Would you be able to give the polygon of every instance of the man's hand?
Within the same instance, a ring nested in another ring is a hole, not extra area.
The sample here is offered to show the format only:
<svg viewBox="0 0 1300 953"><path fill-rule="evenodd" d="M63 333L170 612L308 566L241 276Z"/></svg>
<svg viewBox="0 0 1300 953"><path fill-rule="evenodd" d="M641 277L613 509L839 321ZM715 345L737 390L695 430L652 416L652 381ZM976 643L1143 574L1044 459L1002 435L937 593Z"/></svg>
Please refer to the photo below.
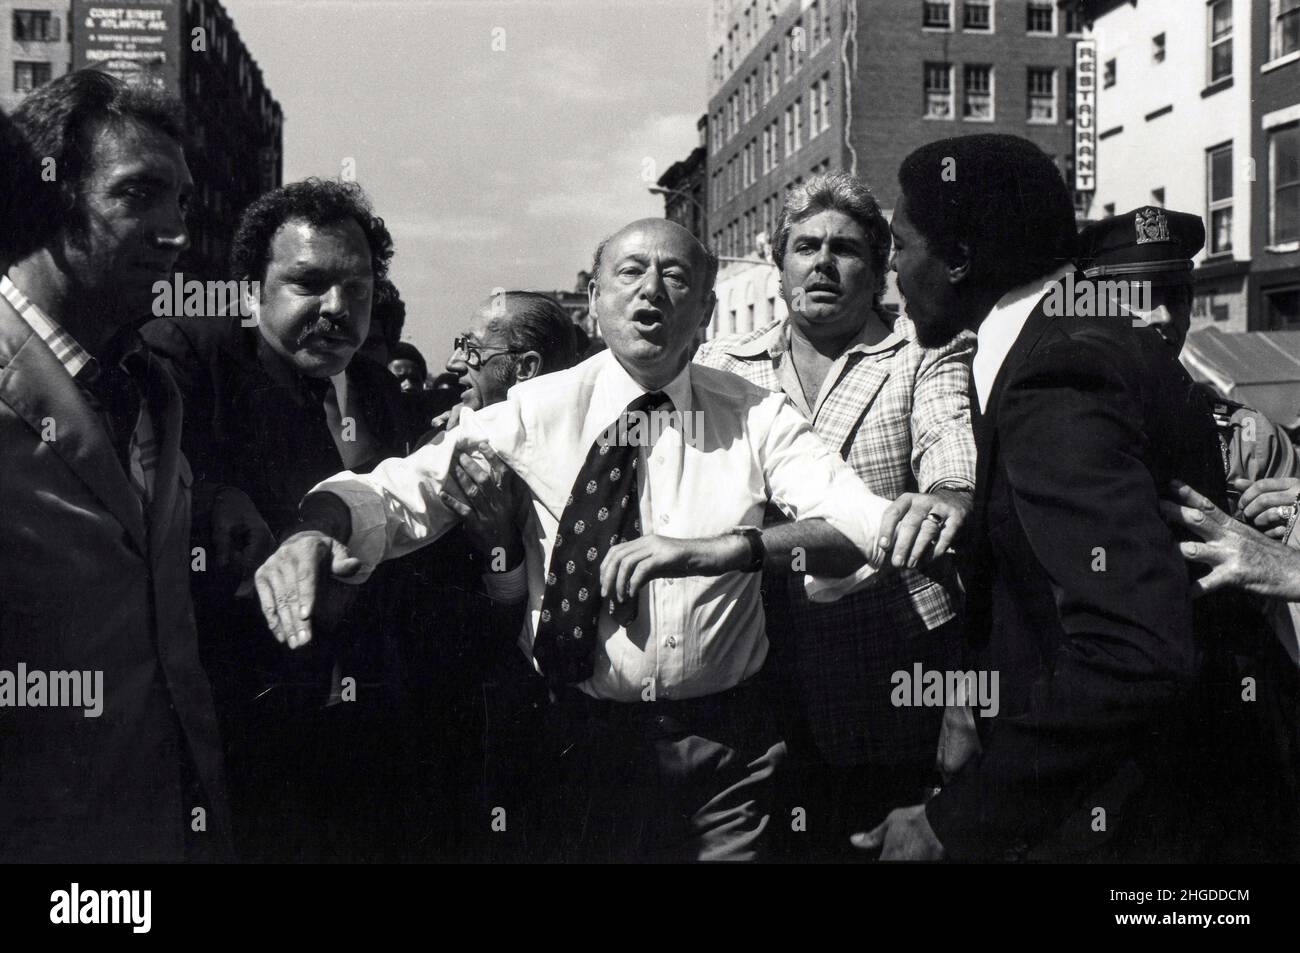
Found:
<svg viewBox="0 0 1300 953"><path fill-rule="evenodd" d="M1252 483L1242 480L1235 484L1243 489L1238 506L1243 517L1270 538L1281 540L1285 535L1287 525L1300 498L1300 478L1286 477L1262 479Z"/></svg>
<svg viewBox="0 0 1300 953"><path fill-rule="evenodd" d="M224 567L233 564L239 568L241 579L249 576L275 550L275 537L248 496L241 490L234 487L222 487L217 491L212 508L211 521L213 541L217 565Z"/></svg>
<svg viewBox="0 0 1300 953"><path fill-rule="evenodd" d="M981 753L982 748L975 722L973 710L967 705L954 704L945 706L936 755L936 766L942 780L945 784L960 772L967 762Z"/></svg>
<svg viewBox="0 0 1300 953"><path fill-rule="evenodd" d="M432 419L431 426L434 430L440 432L452 429L458 425L460 416L464 405L458 403L448 410Z"/></svg>
<svg viewBox="0 0 1300 953"><path fill-rule="evenodd" d="M1300 602L1300 552L1268 538L1241 522L1232 519L1205 497L1185 484L1175 481L1172 487L1180 505L1164 500L1159 501L1162 515L1172 527L1186 531L1197 539L1180 542L1178 546L1185 559L1212 567L1210 572L1192 583L1194 596L1198 596L1223 588L1237 588L1259 595Z"/></svg>
<svg viewBox="0 0 1300 953"><path fill-rule="evenodd" d="M327 569L335 578L344 578L354 575L361 565L339 541L317 531L308 530L291 535L255 573L255 583L263 611L269 626L276 639L294 649L307 644L312 637L311 623L323 572Z"/></svg>
<svg viewBox="0 0 1300 953"><path fill-rule="evenodd" d="M892 566L915 568L925 556L927 549L933 544L932 559L946 553L972 510L972 501L970 493L942 489L929 494L903 493L886 510L881 520L879 546Z"/></svg>
<svg viewBox="0 0 1300 953"><path fill-rule="evenodd" d="M854 834L850 839L853 846L863 850L881 849L880 860L932 861L944 858L944 849L931 828L925 813L925 804L918 805L893 810L878 827L868 832Z"/></svg>
<svg viewBox="0 0 1300 953"><path fill-rule="evenodd" d="M744 569L749 564L750 548L743 536L729 535L686 539L654 535L643 536L616 545L609 550L601 565L601 594L604 599L613 598L620 603L635 599L641 588L653 579L692 576L717 576L729 571Z"/></svg>
<svg viewBox="0 0 1300 953"><path fill-rule="evenodd" d="M515 473L509 469L490 446L483 444L478 449L489 466L484 467L463 450L458 453L451 472L459 497L444 488L438 495L445 506L460 517L466 533L477 550L485 556L491 556L495 548L501 548L507 555L507 569L517 565L524 558L518 529L526 515L527 491Z"/></svg>

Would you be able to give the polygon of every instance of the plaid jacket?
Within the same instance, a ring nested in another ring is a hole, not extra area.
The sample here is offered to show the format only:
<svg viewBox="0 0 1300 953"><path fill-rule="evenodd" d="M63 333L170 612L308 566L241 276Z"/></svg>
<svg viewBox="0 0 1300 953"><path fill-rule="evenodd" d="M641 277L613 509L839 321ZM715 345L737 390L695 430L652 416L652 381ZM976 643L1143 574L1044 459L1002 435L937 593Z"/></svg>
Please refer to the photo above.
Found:
<svg viewBox="0 0 1300 953"><path fill-rule="evenodd" d="M933 757L942 709L899 708L890 703L892 674L921 662L926 669L951 669L957 652L954 626L940 627L954 618L959 594L952 572L933 578L916 570L902 570L833 603L811 603L798 576L791 579L784 598L771 600L774 633L788 626L802 716L823 758L835 764L895 763ZM860 341L850 346L830 373L810 422L826 443L841 454L873 492L891 499L910 491L928 491L941 483L973 488L976 462L968 399L973 339L964 334L940 349L922 349L909 319L898 317L890 335L872 346ZM735 373L771 390L782 390L783 362L789 361L788 326L784 320L752 333L710 341L701 346L695 361Z"/></svg>

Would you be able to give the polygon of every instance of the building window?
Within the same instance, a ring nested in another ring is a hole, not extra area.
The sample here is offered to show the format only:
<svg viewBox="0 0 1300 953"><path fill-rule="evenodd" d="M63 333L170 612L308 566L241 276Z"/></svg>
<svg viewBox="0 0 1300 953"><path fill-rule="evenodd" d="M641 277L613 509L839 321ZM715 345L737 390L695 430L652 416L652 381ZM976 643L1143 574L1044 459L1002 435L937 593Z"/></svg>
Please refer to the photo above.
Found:
<svg viewBox="0 0 1300 953"><path fill-rule="evenodd" d="M1029 0L1027 7L1027 33L1034 34L1055 35L1055 0Z"/></svg>
<svg viewBox="0 0 1300 953"><path fill-rule="evenodd" d="M775 96L780 87L781 80L780 71L780 55L779 48L774 46L771 52L770 57L771 83L772 95Z"/></svg>
<svg viewBox="0 0 1300 953"><path fill-rule="evenodd" d="M992 0L965 0L963 7L963 29L969 31L990 32L992 28L992 21L991 10Z"/></svg>
<svg viewBox="0 0 1300 953"><path fill-rule="evenodd" d="M822 27L821 34L823 44L830 42L832 38L832 7L836 0L822 0Z"/></svg>
<svg viewBox="0 0 1300 953"><path fill-rule="evenodd" d="M809 140L815 138L822 129L821 120L821 99L820 95L821 81L819 80L812 85L809 96L809 107L810 111L809 124Z"/></svg>
<svg viewBox="0 0 1300 953"><path fill-rule="evenodd" d="M923 0L923 28L948 30L952 28L952 0Z"/></svg>
<svg viewBox="0 0 1300 953"><path fill-rule="evenodd" d="M828 73L823 75L820 86L821 112L821 131L829 130L831 123L831 99L830 74Z"/></svg>
<svg viewBox="0 0 1300 953"><path fill-rule="evenodd" d="M752 78L747 77L744 82L744 93L742 101L743 105L742 120L747 123L752 118L753 112L753 83Z"/></svg>
<svg viewBox="0 0 1300 953"><path fill-rule="evenodd" d="M1117 63L1115 59L1110 59L1104 63L1103 72L1103 85L1105 89L1114 86L1117 80Z"/></svg>
<svg viewBox="0 0 1300 953"><path fill-rule="evenodd" d="M49 11L14 10L12 23L13 39L18 42L52 42L58 40L58 23Z"/></svg>
<svg viewBox="0 0 1300 953"><path fill-rule="evenodd" d="M1151 204L1161 208L1165 208L1165 189L1162 187L1152 189L1151 194Z"/></svg>
<svg viewBox="0 0 1300 953"><path fill-rule="evenodd" d="M1028 122L1049 124L1057 122L1056 107L1057 103L1056 90L1056 70L1052 68L1029 67L1027 71L1028 99Z"/></svg>
<svg viewBox="0 0 1300 953"><path fill-rule="evenodd" d="M1233 152L1231 143L1207 150L1208 241L1208 253L1212 255L1228 253L1232 250L1233 186Z"/></svg>
<svg viewBox="0 0 1300 953"><path fill-rule="evenodd" d="M13 88L16 93L27 93L39 86L50 81L52 77L51 64L47 62L14 61Z"/></svg>
<svg viewBox="0 0 1300 953"><path fill-rule="evenodd" d="M765 104L769 101L772 95L770 57L770 55L764 59L761 72L762 74L762 102Z"/></svg>
<svg viewBox="0 0 1300 953"><path fill-rule="evenodd" d="M784 155L789 156L794 152L793 125L793 120L791 108L787 107L784 113L783 120L784 144Z"/></svg>
<svg viewBox="0 0 1300 953"><path fill-rule="evenodd" d="M802 97L796 99L792 105L794 118L794 148L796 151L802 147L803 141L803 114Z"/></svg>
<svg viewBox="0 0 1300 953"><path fill-rule="evenodd" d="M1266 326L1271 329L1294 327L1300 323L1300 286L1267 291L1264 293Z"/></svg>
<svg viewBox="0 0 1300 953"><path fill-rule="evenodd" d="M1271 0L1272 10L1271 40L1270 44L1271 58L1277 58L1300 50L1300 0Z"/></svg>
<svg viewBox="0 0 1300 953"><path fill-rule="evenodd" d="M994 118L993 103L993 84L992 67L987 65L966 65L963 72L963 119L985 121L990 121Z"/></svg>
<svg viewBox="0 0 1300 953"><path fill-rule="evenodd" d="M1300 240L1300 124L1278 129L1270 133L1270 176L1272 184L1271 233L1271 243L1275 245Z"/></svg>
<svg viewBox="0 0 1300 953"><path fill-rule="evenodd" d="M1209 77L1211 83L1230 76L1232 72L1232 9L1231 0L1217 0L1208 7L1210 41L1209 50Z"/></svg>
<svg viewBox="0 0 1300 953"><path fill-rule="evenodd" d="M777 119L771 123L772 139L772 168L775 169L779 167L781 160L781 146Z"/></svg>
<svg viewBox="0 0 1300 953"><path fill-rule="evenodd" d="M1072 6L1065 9L1065 31L1067 35L1074 36L1083 34L1083 22L1082 17L1077 9Z"/></svg>
<svg viewBox="0 0 1300 953"><path fill-rule="evenodd" d="M1152 56L1153 62L1158 63L1164 62L1165 58L1166 35L1162 33L1152 37Z"/></svg>
<svg viewBox="0 0 1300 953"><path fill-rule="evenodd" d="M810 52L819 49L822 43L821 34L821 19L819 15L819 0L812 0L806 13L809 34L808 38Z"/></svg>
<svg viewBox="0 0 1300 953"><path fill-rule="evenodd" d="M952 119L953 114L952 67L949 63L926 63L924 67L925 83L925 117L933 119Z"/></svg>

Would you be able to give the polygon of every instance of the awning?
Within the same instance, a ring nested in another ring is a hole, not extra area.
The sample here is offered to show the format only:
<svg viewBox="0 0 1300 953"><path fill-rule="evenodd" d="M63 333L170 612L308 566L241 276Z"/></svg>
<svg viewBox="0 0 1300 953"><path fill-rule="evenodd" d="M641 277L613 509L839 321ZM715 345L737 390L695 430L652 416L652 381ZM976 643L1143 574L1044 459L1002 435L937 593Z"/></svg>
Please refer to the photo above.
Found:
<svg viewBox="0 0 1300 953"><path fill-rule="evenodd" d="M1225 333L1213 326L1190 332L1180 358L1195 379L1208 383L1224 396L1249 406L1290 430L1300 426L1300 331L1284 331Z"/></svg>

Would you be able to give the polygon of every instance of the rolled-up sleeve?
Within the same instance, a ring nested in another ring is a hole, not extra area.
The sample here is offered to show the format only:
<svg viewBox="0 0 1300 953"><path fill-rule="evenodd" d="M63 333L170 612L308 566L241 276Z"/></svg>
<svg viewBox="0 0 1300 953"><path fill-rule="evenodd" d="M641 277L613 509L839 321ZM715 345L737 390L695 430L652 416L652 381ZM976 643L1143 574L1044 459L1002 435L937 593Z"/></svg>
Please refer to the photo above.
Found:
<svg viewBox="0 0 1300 953"><path fill-rule="evenodd" d="M442 503L438 496L447 481L458 449L469 450L485 442L508 462L522 437L517 405L509 399L477 413L466 409L456 426L407 457L388 458L367 474L346 471L322 481L310 492L330 492L347 504L351 517L352 531L347 543L350 553L364 564L352 581L363 581L384 560L400 557L438 539L459 521L459 517ZM478 456L478 462L486 467L486 461Z"/></svg>
<svg viewBox="0 0 1300 953"><path fill-rule="evenodd" d="M882 563L884 555L877 545L881 519L890 502L871 492L848 464L828 448L803 417L783 395L776 395L763 403L763 409L774 412L763 439L758 442L760 460L770 498L796 519L819 518L843 534L859 549L867 563L852 579L865 579ZM808 577L818 583L837 584L839 580Z"/></svg>
<svg viewBox="0 0 1300 953"><path fill-rule="evenodd" d="M969 400L974 337L963 333L941 348L927 349L915 377L911 423L912 437L912 466L921 492L929 492L939 483L960 484L973 489L976 469L976 450L972 431Z"/></svg>

